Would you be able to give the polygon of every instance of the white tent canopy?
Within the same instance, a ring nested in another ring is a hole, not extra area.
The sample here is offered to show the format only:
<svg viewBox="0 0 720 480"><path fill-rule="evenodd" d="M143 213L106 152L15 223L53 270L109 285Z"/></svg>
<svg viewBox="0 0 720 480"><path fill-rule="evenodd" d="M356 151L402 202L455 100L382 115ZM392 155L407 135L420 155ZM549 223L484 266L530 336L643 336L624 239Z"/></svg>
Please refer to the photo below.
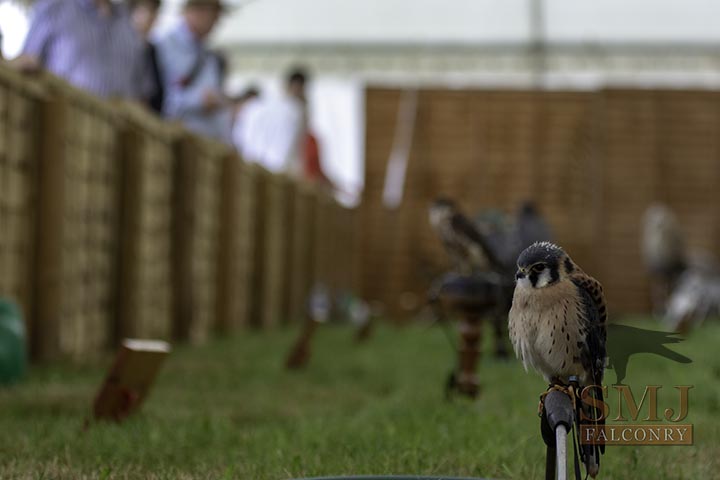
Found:
<svg viewBox="0 0 720 480"><path fill-rule="evenodd" d="M529 13L532 0L257 0L233 12L224 22L217 36L218 43L226 45L242 42L421 42L460 42L464 43L523 42L529 39ZM714 0L543 0L547 40L554 42L720 42L720 2ZM182 1L170 0L170 10Z"/></svg>

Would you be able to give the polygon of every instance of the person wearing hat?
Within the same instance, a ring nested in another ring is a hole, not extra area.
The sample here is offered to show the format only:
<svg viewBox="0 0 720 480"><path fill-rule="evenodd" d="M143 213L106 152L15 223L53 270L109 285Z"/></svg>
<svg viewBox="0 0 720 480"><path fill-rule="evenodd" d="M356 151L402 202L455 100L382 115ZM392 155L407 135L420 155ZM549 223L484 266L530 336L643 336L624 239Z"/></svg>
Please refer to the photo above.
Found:
<svg viewBox="0 0 720 480"><path fill-rule="evenodd" d="M179 120L188 128L197 133L230 143L231 119L231 106L223 93L223 68L220 60L206 45L206 40L227 8L218 0L186 0L183 7L181 21L156 42L160 69L165 95L163 106L163 112L166 117Z"/></svg>

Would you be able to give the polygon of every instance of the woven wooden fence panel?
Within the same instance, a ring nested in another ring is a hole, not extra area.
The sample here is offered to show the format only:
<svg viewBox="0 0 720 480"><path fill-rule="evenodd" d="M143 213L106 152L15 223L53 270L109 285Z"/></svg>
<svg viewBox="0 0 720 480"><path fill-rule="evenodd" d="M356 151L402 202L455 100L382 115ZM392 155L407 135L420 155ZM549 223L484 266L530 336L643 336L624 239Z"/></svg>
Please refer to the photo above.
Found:
<svg viewBox="0 0 720 480"><path fill-rule="evenodd" d="M298 320L291 312L293 271L295 248L295 236L298 232L296 228L295 208L294 207L298 197L298 186L297 182L289 177L283 177L283 184L284 193L283 224L284 237L282 247L282 295L280 319L282 323L288 324Z"/></svg>
<svg viewBox="0 0 720 480"><path fill-rule="evenodd" d="M285 315L287 278L287 245L290 244L292 231L288 223L288 180L284 177L279 175L265 174L264 185L260 194L259 200L262 204L258 211L263 215L262 228L262 240L263 244L261 255L257 257L261 264L261 283L260 300L261 304L259 320L260 324L265 327L275 326L286 321Z"/></svg>
<svg viewBox="0 0 720 480"><path fill-rule="evenodd" d="M701 249L712 252L720 252L720 208L718 204L717 194L720 183L720 91L665 91L657 94L658 131L661 142L659 146L659 190L655 196L669 205L679 218L682 228L686 232L690 248Z"/></svg>
<svg viewBox="0 0 720 480"><path fill-rule="evenodd" d="M230 153L225 146L188 134L180 141L180 151L175 176L174 228L173 259L175 330L175 337L200 344L208 339L217 321L218 315L218 261L220 254L220 232L223 166L226 158Z"/></svg>
<svg viewBox="0 0 720 480"><path fill-rule="evenodd" d="M245 283L243 287L245 301L242 306L245 325L252 325L252 319L253 305L259 303L259 299L253 295L254 291L253 281L255 273L260 267L259 257L255 255L259 228L261 224L258 197L258 188L262 174L261 170L257 165L245 164L241 178L241 186L242 206L240 231L242 246L246 255L243 274Z"/></svg>
<svg viewBox="0 0 720 480"><path fill-rule="evenodd" d="M435 196L443 194L457 199L470 213L491 207L512 214L524 200L533 199L554 228L557 239L585 269L598 277L605 285L612 310L624 312L646 311L649 305L648 281L639 249L642 212L654 201L665 202L676 211L691 246L717 251L720 246L720 210L715 193L720 177L720 93L707 91L611 90L592 92L462 91L420 90L414 136L401 208L386 210L381 199L402 93L391 89L371 89L367 91L366 175L360 221L363 239L360 256L364 269L360 281L364 296L381 302L396 314L411 311L419 305L430 279L449 265L436 236L427 225L427 205Z"/></svg>
<svg viewBox="0 0 720 480"><path fill-rule="evenodd" d="M38 354L42 357L53 357L59 355L88 356L109 346L116 305L118 243L119 181L118 154L118 116L110 106L55 79L46 79L52 99L45 106L43 129L40 205L40 234L38 266L37 330L43 330L38 342Z"/></svg>
<svg viewBox="0 0 720 480"><path fill-rule="evenodd" d="M334 199L327 193L323 191L319 191L315 197L315 208L313 240L315 250L313 270L313 285L323 285L329 290L331 294L335 294L335 286L333 280L333 272L336 266L333 262L336 240L333 236L333 215L335 203Z"/></svg>
<svg viewBox="0 0 720 480"><path fill-rule="evenodd" d="M603 282L610 305L615 305L622 301L630 310L641 310L647 306L647 276L640 253L641 218L645 209L654 198L659 186L657 162L659 141L658 125L656 121L657 105L655 92L619 91L608 91L603 93L601 126L602 144L597 147L602 148L603 168L601 226L600 241L596 243L596 253L602 260L599 276Z"/></svg>
<svg viewBox="0 0 720 480"><path fill-rule="evenodd" d="M16 302L20 307L26 320L29 338L35 338L32 326L34 296L33 296L37 178L39 147L38 139L43 95L42 89L38 84L4 69L0 69L0 296Z"/></svg>
<svg viewBox="0 0 720 480"><path fill-rule="evenodd" d="M720 94L716 92L609 90L602 93L602 108L601 141L598 146L602 158L603 187L599 242L595 246L603 263L598 265L609 299L632 311L646 310L648 306L650 280L644 268L640 254L641 218L646 208L653 202L664 202L675 212L691 248L700 248L717 253L720 243L720 207L716 199L717 186L720 181Z"/></svg>
<svg viewBox="0 0 720 480"><path fill-rule="evenodd" d="M301 183L297 187L292 205L293 213L293 226L291 264L290 272L289 315L292 321L301 321L306 315L309 295L313 285L313 268L315 252L315 245L313 241L314 235L316 190L312 185Z"/></svg>
<svg viewBox="0 0 720 480"><path fill-rule="evenodd" d="M256 193L257 171L254 165L246 164L236 155L226 157L223 176L223 210L221 226L221 246L219 264L219 287L218 326L220 331L231 332L249 324L250 320L252 296L252 275L255 262L254 253L256 210Z"/></svg>
<svg viewBox="0 0 720 480"><path fill-rule="evenodd" d="M365 181L360 215L363 234L363 247L360 254L365 273L361 280L362 294L369 300L380 302L392 309L399 293L412 287L413 281L405 276L409 258L407 251L402 252L401 248L410 244L410 238L405 232L417 234L418 230L410 228L410 209L389 210L384 207L382 199L388 156L392 148L401 92L393 89L373 89L367 91L366 104L365 157ZM418 166L414 160L418 153L414 141L411 152L412 162L409 166L406 186L417 179ZM422 129L422 122L417 122L416 126Z"/></svg>
<svg viewBox="0 0 720 480"><path fill-rule="evenodd" d="M356 219L356 210L348 208L338 205L337 213L337 223L335 229L335 235L337 239L338 250L336 253L337 276L337 280L339 287L343 292L357 294L358 292L355 285L357 265L355 258L357 236Z"/></svg>
<svg viewBox="0 0 720 480"><path fill-rule="evenodd" d="M169 339L172 335L172 259L173 177L179 132L143 110L124 105L126 122L122 134L122 207L119 298L116 331L117 340L127 337Z"/></svg>
<svg viewBox="0 0 720 480"><path fill-rule="evenodd" d="M328 244L329 251L328 251L330 263L333 267L328 269L329 281L334 290L340 294L346 293L348 289L348 285L349 270L351 266L347 260L346 255L351 247L351 243L348 242L347 227L350 225L346 216L347 210L334 200L330 207L330 220L331 240Z"/></svg>
<svg viewBox="0 0 720 480"><path fill-rule="evenodd" d="M250 295L251 301L249 307L250 312L249 323L253 328L262 328L264 317L264 297L265 277L264 260L267 248L266 236L267 214L267 204L266 200L269 182L272 178L272 174L260 166L255 165L255 196L253 244L252 248L254 261L251 266L250 283Z"/></svg>

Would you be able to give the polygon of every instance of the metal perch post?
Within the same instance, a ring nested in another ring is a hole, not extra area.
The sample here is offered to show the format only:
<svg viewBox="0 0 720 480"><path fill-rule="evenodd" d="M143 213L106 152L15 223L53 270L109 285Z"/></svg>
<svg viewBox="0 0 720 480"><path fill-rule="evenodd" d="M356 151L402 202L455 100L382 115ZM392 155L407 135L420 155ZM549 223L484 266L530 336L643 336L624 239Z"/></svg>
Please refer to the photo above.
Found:
<svg viewBox="0 0 720 480"><path fill-rule="evenodd" d="M556 390L552 390L543 398L543 412L541 422L541 429L544 440L547 446L546 463L546 480L559 479L557 480L567 480L567 441L568 433L572 428L574 417L574 409L572 400L566 393Z"/></svg>

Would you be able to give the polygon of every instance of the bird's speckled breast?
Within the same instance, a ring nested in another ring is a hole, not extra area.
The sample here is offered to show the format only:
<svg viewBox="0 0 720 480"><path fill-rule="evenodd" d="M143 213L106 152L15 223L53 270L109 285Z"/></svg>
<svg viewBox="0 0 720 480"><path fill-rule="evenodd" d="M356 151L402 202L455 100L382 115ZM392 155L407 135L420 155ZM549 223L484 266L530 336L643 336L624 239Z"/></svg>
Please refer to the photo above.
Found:
<svg viewBox="0 0 720 480"><path fill-rule="evenodd" d="M580 332L579 311L577 303L577 288L570 282L561 282L557 284L539 289L517 286L514 293L512 306L509 316L509 331L511 340L517 356L523 361L526 369L530 366L540 373L549 381L554 377L566 380L568 376L575 375L584 381L585 373L580 361L580 343L585 341Z"/></svg>

